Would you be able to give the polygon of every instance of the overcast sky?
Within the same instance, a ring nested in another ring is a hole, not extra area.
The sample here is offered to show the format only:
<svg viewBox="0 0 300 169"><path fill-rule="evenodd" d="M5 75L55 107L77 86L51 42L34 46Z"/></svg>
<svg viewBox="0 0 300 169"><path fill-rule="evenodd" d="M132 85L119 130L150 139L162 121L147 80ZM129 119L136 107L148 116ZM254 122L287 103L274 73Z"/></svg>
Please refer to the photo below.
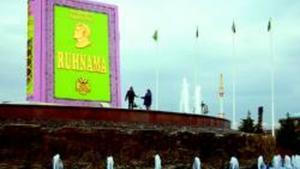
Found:
<svg viewBox="0 0 300 169"><path fill-rule="evenodd" d="M270 79L270 54L269 35L267 31L267 24L270 17L274 20L272 24L275 64L275 107L277 118L284 117L286 112L294 113L299 112L300 90L299 66L300 62L300 1L296 0L242 0L161 0L102 0L101 2L111 3L119 6L120 19L121 69L123 95L131 84L139 95L143 95L146 89L150 87L155 95L155 71L158 67L160 73L159 98L159 106L161 110L172 111L178 111L182 81L185 76L188 80L191 98L194 91L194 67L197 71L197 84L202 86L202 97L209 107L211 115L217 115L219 109L217 95L220 72L224 74L225 86L225 115L229 120L232 115L232 77L233 67L237 66L236 89L237 110L238 114L237 119L244 118L249 109L255 119L258 106L264 106L265 110L264 117L268 126L271 120L270 109L271 98ZM25 101L26 27L26 0L15 0L5 1L1 0L0 5L1 9L0 14L0 75L1 79L0 88L0 100L7 100L21 102ZM237 30L236 39L236 58L232 55L233 48L231 26L234 18ZM151 37L157 28L159 32L159 40L157 45ZM199 37L196 41L195 34L197 25L199 29ZM139 99L137 104L142 104Z"/></svg>

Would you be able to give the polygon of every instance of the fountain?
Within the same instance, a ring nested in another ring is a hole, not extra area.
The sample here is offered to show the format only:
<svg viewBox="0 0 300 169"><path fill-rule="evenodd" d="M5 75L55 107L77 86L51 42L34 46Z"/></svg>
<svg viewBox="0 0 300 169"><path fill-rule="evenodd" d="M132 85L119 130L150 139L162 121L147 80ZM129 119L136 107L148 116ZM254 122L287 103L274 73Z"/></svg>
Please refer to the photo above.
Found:
<svg viewBox="0 0 300 169"><path fill-rule="evenodd" d="M114 163L113 158L114 157L111 156L107 157L107 167L105 168L109 169L113 169L114 167Z"/></svg>
<svg viewBox="0 0 300 169"><path fill-rule="evenodd" d="M198 114L202 114L201 103L202 103L201 94L201 88L200 86L196 86L195 91L195 104L194 102L195 106L194 104L195 112L193 113Z"/></svg>
<svg viewBox="0 0 300 169"><path fill-rule="evenodd" d="M300 155L293 155L291 161L291 163L294 169L300 169Z"/></svg>
<svg viewBox="0 0 300 169"><path fill-rule="evenodd" d="M193 169L201 169L201 162L199 158L197 157L194 158Z"/></svg>
<svg viewBox="0 0 300 169"><path fill-rule="evenodd" d="M280 155L276 155L273 157L272 164L274 169L281 169L282 167L282 159Z"/></svg>
<svg viewBox="0 0 300 169"><path fill-rule="evenodd" d="M180 107L180 112L189 113L189 97L188 84L186 78L183 78L183 82L181 94Z"/></svg>
<svg viewBox="0 0 300 169"><path fill-rule="evenodd" d="M220 84L218 93L219 97L220 109L220 111L218 115L220 118L224 118L224 81L223 74L221 74L220 77Z"/></svg>
<svg viewBox="0 0 300 169"><path fill-rule="evenodd" d="M259 156L258 160L257 161L258 169L266 169L266 164L264 163L263 156Z"/></svg>
<svg viewBox="0 0 300 169"><path fill-rule="evenodd" d="M53 156L53 169L63 169L63 164L61 158L60 160L60 156L61 155L57 154Z"/></svg>
<svg viewBox="0 0 300 169"><path fill-rule="evenodd" d="M162 168L161 164L161 160L159 155L157 153L155 156L155 164L154 169L161 169Z"/></svg>
<svg viewBox="0 0 300 169"><path fill-rule="evenodd" d="M291 158L287 155L285 155L284 160L284 168L287 169L293 169L291 162Z"/></svg>
<svg viewBox="0 0 300 169"><path fill-rule="evenodd" d="M231 157L230 161L230 165L229 169L239 169L239 163L236 157Z"/></svg>

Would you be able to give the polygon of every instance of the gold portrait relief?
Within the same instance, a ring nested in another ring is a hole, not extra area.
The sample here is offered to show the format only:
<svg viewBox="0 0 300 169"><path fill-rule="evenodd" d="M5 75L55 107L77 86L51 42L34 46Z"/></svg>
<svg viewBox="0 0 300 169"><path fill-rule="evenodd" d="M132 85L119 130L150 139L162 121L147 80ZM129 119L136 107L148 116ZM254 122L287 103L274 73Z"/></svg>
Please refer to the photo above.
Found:
<svg viewBox="0 0 300 169"><path fill-rule="evenodd" d="M77 42L76 43L76 47L79 48L84 48L90 45L91 44L90 39L91 31L89 27L85 24L81 23L78 23L75 28L74 34L74 38Z"/></svg>

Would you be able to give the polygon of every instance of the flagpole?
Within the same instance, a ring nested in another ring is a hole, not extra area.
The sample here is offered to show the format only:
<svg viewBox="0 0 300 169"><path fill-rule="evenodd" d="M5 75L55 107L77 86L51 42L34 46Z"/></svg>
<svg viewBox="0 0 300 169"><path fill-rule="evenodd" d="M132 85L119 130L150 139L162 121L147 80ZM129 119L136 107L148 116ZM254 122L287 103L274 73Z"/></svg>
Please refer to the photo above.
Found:
<svg viewBox="0 0 300 169"><path fill-rule="evenodd" d="M233 96L232 111L233 111L232 118L232 128L235 129L236 129L236 65L234 62L233 73L233 87L232 85L233 89L232 87ZM236 53L235 42L236 44L235 34L233 34L233 56L234 60L236 57Z"/></svg>
<svg viewBox="0 0 300 169"><path fill-rule="evenodd" d="M197 65L196 67L197 63L197 54L198 40L199 34L198 29L198 25L196 28L196 36L194 48L195 51L194 56L194 60L193 58L194 62L193 66L194 68L193 67L194 71L194 91L195 89L194 98L194 114L198 114L200 112L196 112L199 111L199 105L198 101L200 101L197 99L200 99L196 97L199 95L195 92L197 92L197 67L196 69Z"/></svg>
<svg viewBox="0 0 300 169"><path fill-rule="evenodd" d="M236 57L236 39L235 35L236 33L236 29L233 21L233 25L232 42L232 49L233 65L234 63L233 67L233 71L232 88L232 129L236 129L236 63L235 65L234 61Z"/></svg>
<svg viewBox="0 0 300 169"><path fill-rule="evenodd" d="M197 79L196 68L196 53L195 51L194 58L194 64L193 68L194 66L193 70L194 68L194 74L193 72L194 76L194 89L196 93L197 80L195 79ZM198 112L197 113L198 107L197 100L196 96L197 97L195 93L193 94L195 94L194 97L194 109L191 110L195 111L191 113L197 114ZM195 47L197 43L198 42L196 42ZM193 90L192 88L191 90ZM191 101L192 103L192 100Z"/></svg>
<svg viewBox="0 0 300 169"><path fill-rule="evenodd" d="M158 110L158 101L159 95L158 97L159 93L159 71L157 67L156 72L156 98L155 96L156 100L156 110Z"/></svg>
<svg viewBox="0 0 300 169"><path fill-rule="evenodd" d="M274 97L274 76L275 72L274 63L273 44L273 35L271 25L271 18L270 18L268 26L269 36L269 42L271 62L271 84L270 82L271 88L271 105L272 121L272 136L275 137L275 114Z"/></svg>
<svg viewBox="0 0 300 169"><path fill-rule="evenodd" d="M158 110L159 106L158 102L159 94L159 65L157 65L156 68L156 82L155 84L156 88L155 103L156 110ZM156 56L158 59L158 53L159 55L158 48L158 42L156 42Z"/></svg>
<svg viewBox="0 0 300 169"><path fill-rule="evenodd" d="M158 103L159 104L158 102L159 96L159 69L160 69L158 64L156 65L155 76L155 108L157 111L159 107ZM158 44L158 30L155 30L155 31L152 37L156 45L155 47L156 55L157 59L159 57Z"/></svg>

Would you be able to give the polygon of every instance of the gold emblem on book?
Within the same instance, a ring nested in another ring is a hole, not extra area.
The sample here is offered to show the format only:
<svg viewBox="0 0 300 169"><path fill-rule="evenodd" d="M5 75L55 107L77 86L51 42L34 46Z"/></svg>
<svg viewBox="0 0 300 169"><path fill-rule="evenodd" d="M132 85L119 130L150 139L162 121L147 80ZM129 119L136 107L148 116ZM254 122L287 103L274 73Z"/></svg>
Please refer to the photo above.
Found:
<svg viewBox="0 0 300 169"><path fill-rule="evenodd" d="M86 94L90 93L91 90L90 85L88 80L84 78L79 78L76 82L76 90L79 94L84 95L88 95Z"/></svg>
<svg viewBox="0 0 300 169"><path fill-rule="evenodd" d="M79 48L84 48L90 45L91 44L90 40L91 30L88 25L82 23L78 23L75 28L74 34L74 38L77 42L76 43L76 47Z"/></svg>

